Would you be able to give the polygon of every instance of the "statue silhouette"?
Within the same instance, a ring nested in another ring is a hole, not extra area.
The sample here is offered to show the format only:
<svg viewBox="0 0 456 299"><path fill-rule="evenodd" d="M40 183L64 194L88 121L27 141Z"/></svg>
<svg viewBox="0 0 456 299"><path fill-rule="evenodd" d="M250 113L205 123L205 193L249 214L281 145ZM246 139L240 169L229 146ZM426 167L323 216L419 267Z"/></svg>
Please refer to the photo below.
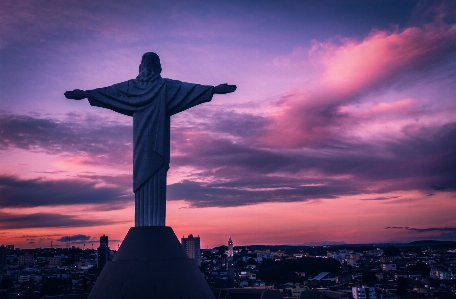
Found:
<svg viewBox="0 0 456 299"><path fill-rule="evenodd" d="M217 86L211 86L187 83L175 80L161 78L161 66L159 57L156 53L148 52L143 55L139 69L139 75L134 79L109 86L92 90L80 90L66 91L64 95L69 99L79 100L87 98L90 105L110 109L116 112L133 117L133 190L135 194L135 226L164 226L166 213L166 178L170 160L170 116L202 103L211 101L214 94L224 94L236 91L236 85L221 84Z"/></svg>

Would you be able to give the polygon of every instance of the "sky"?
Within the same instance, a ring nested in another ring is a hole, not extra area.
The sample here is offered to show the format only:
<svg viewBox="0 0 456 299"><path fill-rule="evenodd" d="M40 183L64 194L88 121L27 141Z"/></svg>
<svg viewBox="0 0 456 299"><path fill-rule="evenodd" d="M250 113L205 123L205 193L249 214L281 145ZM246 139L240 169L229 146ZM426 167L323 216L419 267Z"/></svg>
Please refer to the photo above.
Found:
<svg viewBox="0 0 456 299"><path fill-rule="evenodd" d="M206 85L237 84L236 93L214 96L212 101L172 116L170 169L168 173L166 224L172 227L178 238L191 234L200 236L202 249L226 244L231 235L235 245L264 244L309 244L408 242L418 240L456 240L456 1L172 1L4 0L0 9L0 229L0 245L12 244L21 248L66 246L66 236L70 236L71 244L83 248L97 247L100 235L108 235L111 249L116 249L134 222L134 195L132 189L132 118L108 110L90 106L86 100L74 101L65 99L63 92L77 88L88 90L136 78L142 53L153 51L161 57L162 77Z"/></svg>

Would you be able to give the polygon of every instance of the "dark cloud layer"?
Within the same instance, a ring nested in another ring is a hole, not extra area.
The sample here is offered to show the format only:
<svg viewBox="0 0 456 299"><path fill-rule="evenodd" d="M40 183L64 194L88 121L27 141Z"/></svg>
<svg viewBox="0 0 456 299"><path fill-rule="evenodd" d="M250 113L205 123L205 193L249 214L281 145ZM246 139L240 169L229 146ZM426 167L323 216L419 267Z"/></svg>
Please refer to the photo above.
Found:
<svg viewBox="0 0 456 299"><path fill-rule="evenodd" d="M403 190L420 190L427 193L431 191L456 191L456 146L456 122L432 128L415 128L407 131L404 138L385 142L379 147L377 142L371 143L339 140L335 142L339 147L297 151L259 148L252 144L213 138L209 135L181 131L174 135L174 141L187 150L172 158L173 165L195 167L202 171L193 175L203 182L208 176L215 179L210 183L200 183L196 181L185 181L169 186L169 199L186 199L196 206L214 205L219 206L231 206L273 201L293 201L317 198L334 198L339 196ZM373 197L374 200L387 200L395 197Z"/></svg>
<svg viewBox="0 0 456 299"><path fill-rule="evenodd" d="M60 227L84 227L100 225L104 225L111 224L113 220L104 220L82 219L73 216L67 215L48 213L19 214L13 214L2 212L0 210L0 216L1 220L0 225L0 229L17 229L34 227L35 228Z"/></svg>
<svg viewBox="0 0 456 299"><path fill-rule="evenodd" d="M417 239L421 239L423 240L430 239L446 241L449 240L455 240L456 236L456 227L427 227L419 228L404 226L391 226L389 227L385 227L386 230L405 231L412 233L415 233L414 236Z"/></svg>
<svg viewBox="0 0 456 299"><path fill-rule="evenodd" d="M130 165L132 161L132 127L118 123L111 122L91 116L69 115L65 121L60 121L50 118L43 118L24 115L18 115L2 112L0 115L0 150L6 150L13 147L31 151L44 152L50 154L58 154L83 155L87 157L86 163L101 164L118 164Z"/></svg>
<svg viewBox="0 0 456 299"><path fill-rule="evenodd" d="M331 180L327 185L312 185L302 186L298 180L278 178L271 178L270 183L264 182L268 179L263 177L263 181L257 182L247 180L237 181L232 181L225 183L211 183L207 184L190 181L184 181L179 183L173 184L168 187L168 200L177 200L181 199L190 202L193 207L201 207L218 206L223 207L249 205L267 202L285 202L302 201L321 198L334 198L343 195L354 194L350 187L345 186L344 182Z"/></svg>
<svg viewBox="0 0 456 299"><path fill-rule="evenodd" d="M70 241L72 243L82 244L90 240L90 236L81 234L76 234L78 235L67 236L63 236L60 238L56 240L59 242L66 242Z"/></svg>
<svg viewBox="0 0 456 299"><path fill-rule="evenodd" d="M401 190L420 190L426 194L456 190L456 126L456 122L434 127L409 126L404 128L402 137L381 142L331 137L331 146L323 145L319 148L281 149L266 147L254 137L267 126L268 118L241 113L219 111L208 115L205 121L215 124L209 129L206 122L187 127L177 127L172 129L172 167L191 167L195 170L189 179L169 186L167 195L170 200L186 200L193 206L236 206L270 202L301 201L319 198L336 198L342 196L362 194L385 193ZM108 154L112 146L126 143L126 134L113 134L117 130L132 130L117 123L103 123L100 127L95 119L92 124L77 132L74 128L87 121L86 117L62 122L29 116L3 114L1 143L3 148L15 147L58 154L72 155L72 149L88 156L102 153L107 154L108 159L113 159L122 153ZM54 181L42 179L24 180L10 176L0 176L0 207L36 206L97 203L109 210L131 198L131 177L127 175L117 176L87 175L72 179ZM392 198L373 196L370 200L386 200ZM112 187L99 187L100 182ZM54 130L55 134L47 134L48 130ZM11 127L10 133L4 132ZM105 162L110 164L117 161Z"/></svg>
<svg viewBox="0 0 456 299"><path fill-rule="evenodd" d="M125 192L125 186L111 187L100 187L96 186L96 181L90 181L78 179L56 180L34 179L24 180L11 176L0 176L0 208L11 207L26 207L67 205L78 204L106 204L124 202L130 199L132 195Z"/></svg>

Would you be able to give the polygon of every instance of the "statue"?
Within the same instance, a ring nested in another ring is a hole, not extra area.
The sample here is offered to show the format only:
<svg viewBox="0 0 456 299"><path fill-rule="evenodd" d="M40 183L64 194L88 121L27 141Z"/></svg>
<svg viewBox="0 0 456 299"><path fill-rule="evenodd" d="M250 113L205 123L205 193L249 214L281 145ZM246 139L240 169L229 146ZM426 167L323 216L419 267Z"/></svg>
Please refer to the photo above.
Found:
<svg viewBox="0 0 456 299"><path fill-rule="evenodd" d="M133 117L133 190L135 194L135 226L164 226L166 210L166 178L170 160L170 116L202 103L211 101L213 94L226 94L236 91L236 85L221 84L215 87L188 83L162 78L160 74L162 70L158 54L151 52L143 54L139 70L139 74L136 78L107 87L90 90L80 90L66 91L64 95L69 99L79 100L87 98L90 105L110 109L116 112Z"/></svg>

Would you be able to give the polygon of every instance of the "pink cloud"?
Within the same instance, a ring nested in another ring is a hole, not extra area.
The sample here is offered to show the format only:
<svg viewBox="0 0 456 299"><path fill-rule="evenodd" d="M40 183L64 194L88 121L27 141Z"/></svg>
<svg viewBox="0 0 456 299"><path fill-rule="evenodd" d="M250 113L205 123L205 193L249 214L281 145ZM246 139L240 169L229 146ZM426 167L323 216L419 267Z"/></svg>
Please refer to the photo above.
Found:
<svg viewBox="0 0 456 299"><path fill-rule="evenodd" d="M381 113L393 112L398 111L410 110L414 108L415 108L415 102L411 99L407 98L407 99L400 100L392 103L383 103L383 102L376 105L371 109L372 112Z"/></svg>
<svg viewBox="0 0 456 299"><path fill-rule="evenodd" d="M322 84L343 91L351 93L363 89L371 89L386 84L390 84L409 72L418 71L431 67L433 63L437 62L456 49L454 41L456 37L456 25L451 26L443 25L427 25L422 28L413 27L391 33L383 31L374 31L361 42L349 39L341 40L341 45L336 45L332 42L322 43L315 42L309 54L318 59L325 69L321 80Z"/></svg>
<svg viewBox="0 0 456 299"><path fill-rule="evenodd" d="M343 114L348 113L353 116L360 117L371 117L377 115L386 114L403 113L407 112L414 111L418 108L416 101L410 98L403 99L391 102L385 102L375 103L372 105L368 105L368 107L360 108L354 107L353 105L347 106L339 106L338 113Z"/></svg>
<svg viewBox="0 0 456 299"><path fill-rule="evenodd" d="M315 41L309 53L309 57L317 68L316 74L321 73L316 86L295 90L284 95L269 111L272 116L268 134L259 138L261 142L269 146L283 147L320 146L328 142L332 137L343 133L354 125L359 125L359 121L343 107L350 104L370 101L368 95L382 93L384 89L397 86L412 85L423 80L425 76L430 76L429 71L435 70L440 62L450 59L456 49L456 26L430 24L423 27L413 27L392 32L374 31L362 41L343 39L321 43ZM414 101L408 98L391 103L385 102L373 106L371 113L410 112L414 107Z"/></svg>

